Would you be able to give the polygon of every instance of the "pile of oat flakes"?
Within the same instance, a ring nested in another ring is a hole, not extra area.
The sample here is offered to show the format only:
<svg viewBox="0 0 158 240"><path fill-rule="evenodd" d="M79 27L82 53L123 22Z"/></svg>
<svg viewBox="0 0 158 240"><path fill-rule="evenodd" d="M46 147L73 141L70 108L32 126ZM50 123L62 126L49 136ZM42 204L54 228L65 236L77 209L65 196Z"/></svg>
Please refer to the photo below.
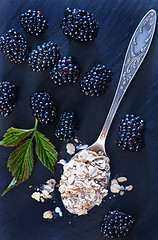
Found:
<svg viewBox="0 0 158 240"><path fill-rule="evenodd" d="M69 162L64 165L63 170L64 168L63 174L61 178L59 190L61 194L62 200L65 206L68 211L74 214L80 215L87 214L87 211L96 205L100 205L103 199L108 193L107 187L110 175L110 171L109 158L105 156L101 151L97 153L86 149L87 150L83 150L76 154L74 156Z"/></svg>
<svg viewBox="0 0 158 240"><path fill-rule="evenodd" d="M71 142L66 145L67 153L71 155L75 153L76 149L81 150L78 154L75 154L73 158L67 163L65 159L61 159L57 162L63 166L63 174L61 178L60 184L56 184L56 180L52 178L42 185L42 188L37 188L35 192L30 196L34 199L39 202L43 202L47 199L52 199L52 194L55 188L55 187L59 187L59 191L61 194L62 200L65 206L68 211L74 214L80 215L87 214L88 210L96 205L100 205L104 197L108 195L108 191L107 188L110 176L110 171L109 158L105 156L102 152L97 153L89 150L83 150L88 146L79 144L76 148ZM127 181L127 177L119 177L116 179L112 179L110 183L110 189L111 193L116 194L124 195L124 191L131 191L134 187L131 185L124 186L126 185L123 183ZM61 218L62 214L60 207L56 207L54 211L48 210L43 213L43 218L48 219L53 219L53 212L58 213Z"/></svg>

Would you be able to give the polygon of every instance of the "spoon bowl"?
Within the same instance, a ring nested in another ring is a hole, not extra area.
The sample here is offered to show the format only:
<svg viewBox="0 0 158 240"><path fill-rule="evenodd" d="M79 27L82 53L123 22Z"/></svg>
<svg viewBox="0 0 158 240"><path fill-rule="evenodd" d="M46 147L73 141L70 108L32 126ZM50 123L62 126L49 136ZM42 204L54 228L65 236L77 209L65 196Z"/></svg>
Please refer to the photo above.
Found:
<svg viewBox="0 0 158 240"><path fill-rule="evenodd" d="M99 137L96 142L94 142L91 146L87 147L87 149L92 151L97 152L102 151L105 155L106 157L107 155L105 148L105 141L100 139Z"/></svg>

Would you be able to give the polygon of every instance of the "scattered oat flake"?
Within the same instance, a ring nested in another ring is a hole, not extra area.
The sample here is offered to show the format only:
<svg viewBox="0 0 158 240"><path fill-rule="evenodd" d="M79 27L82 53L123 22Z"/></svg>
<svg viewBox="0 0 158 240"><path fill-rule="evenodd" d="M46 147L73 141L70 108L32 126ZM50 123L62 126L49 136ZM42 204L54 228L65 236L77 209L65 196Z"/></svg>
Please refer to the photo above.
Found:
<svg viewBox="0 0 158 240"><path fill-rule="evenodd" d="M120 191L120 185L118 184L115 184L111 185L110 189L112 193L119 193Z"/></svg>
<svg viewBox="0 0 158 240"><path fill-rule="evenodd" d="M116 179L112 179L111 181L111 185L115 184L119 184L117 180Z"/></svg>
<svg viewBox="0 0 158 240"><path fill-rule="evenodd" d="M45 190L49 192L49 193L53 192L54 188L53 188L49 185L45 185L43 188L43 190Z"/></svg>
<svg viewBox="0 0 158 240"><path fill-rule="evenodd" d="M120 177L116 179L119 181L117 182L123 182L127 181L127 178L125 177Z"/></svg>
<svg viewBox="0 0 158 240"><path fill-rule="evenodd" d="M46 219L52 219L53 217L53 215L51 211L49 210L43 213L43 218Z"/></svg>
<svg viewBox="0 0 158 240"><path fill-rule="evenodd" d="M79 141L76 137L74 140L77 144Z"/></svg>
<svg viewBox="0 0 158 240"><path fill-rule="evenodd" d="M64 166L66 164L66 160L62 159L61 158L59 162L58 160L58 164L60 164Z"/></svg>
<svg viewBox="0 0 158 240"><path fill-rule="evenodd" d="M122 186L119 185L117 180L115 179L114 178L111 182L111 184L110 189L112 193L119 193L120 191L120 187Z"/></svg>
<svg viewBox="0 0 158 240"><path fill-rule="evenodd" d="M66 146L67 152L68 154L73 155L75 152L75 147L72 143L68 143Z"/></svg>
<svg viewBox="0 0 158 240"><path fill-rule="evenodd" d="M121 196L124 195L124 191L120 191L120 194Z"/></svg>
<svg viewBox="0 0 158 240"><path fill-rule="evenodd" d="M48 180L47 181L46 183L48 184L51 185L53 184L54 186L56 184L56 180L52 178Z"/></svg>
<svg viewBox="0 0 158 240"><path fill-rule="evenodd" d="M47 190L42 190L42 196L45 198L52 198L52 197Z"/></svg>
<svg viewBox="0 0 158 240"><path fill-rule="evenodd" d="M40 194L41 196L40 192L34 192L31 196L32 198L39 202L40 202Z"/></svg>
<svg viewBox="0 0 158 240"><path fill-rule="evenodd" d="M130 186L126 186L125 189L125 190L130 191L133 189L133 185L128 185Z"/></svg>
<svg viewBox="0 0 158 240"><path fill-rule="evenodd" d="M124 186L120 186L120 190L124 190Z"/></svg>
<svg viewBox="0 0 158 240"><path fill-rule="evenodd" d="M41 202L44 202L45 201L43 197L41 197L40 201L41 199Z"/></svg>
<svg viewBox="0 0 158 240"><path fill-rule="evenodd" d="M61 207L56 207L55 210L56 214L57 212L61 218L63 214L60 208Z"/></svg>

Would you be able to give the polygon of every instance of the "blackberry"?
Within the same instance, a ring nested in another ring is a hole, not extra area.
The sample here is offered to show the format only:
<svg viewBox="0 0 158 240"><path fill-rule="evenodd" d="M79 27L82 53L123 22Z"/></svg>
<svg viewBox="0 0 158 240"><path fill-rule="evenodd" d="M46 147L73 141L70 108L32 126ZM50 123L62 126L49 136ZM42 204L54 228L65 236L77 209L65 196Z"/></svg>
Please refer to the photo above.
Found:
<svg viewBox="0 0 158 240"><path fill-rule="evenodd" d="M8 116L11 111L15 108L16 104L16 87L14 83L6 81L4 81L0 83L0 114L6 117L7 116Z"/></svg>
<svg viewBox="0 0 158 240"><path fill-rule="evenodd" d="M132 217L131 216L117 210L113 210L115 211L109 211L108 214L105 215L103 220L101 223L101 232L106 236L104 237L112 239L115 238L121 238L131 231L134 225L134 221Z"/></svg>
<svg viewBox="0 0 158 240"><path fill-rule="evenodd" d="M84 42L93 41L97 36L99 28L98 29L98 24L95 19L94 19L90 13L84 10L78 9L74 9L66 8L65 12L65 16L62 22L61 23L61 27L63 30L64 35L68 37L68 38L75 39L73 40Z"/></svg>
<svg viewBox="0 0 158 240"><path fill-rule="evenodd" d="M126 114L124 118L120 121L119 133L118 134L118 145L122 150L137 151L141 149L145 146L144 139L145 125L145 121L143 120L138 116L137 116Z"/></svg>
<svg viewBox="0 0 158 240"><path fill-rule="evenodd" d="M30 49L27 42L22 35L15 30L16 29L12 29L8 31L7 31L4 35L0 37L0 49L7 58L12 62L20 64L25 61L28 57L29 53L29 49Z"/></svg>
<svg viewBox="0 0 158 240"><path fill-rule="evenodd" d="M38 121L47 125L48 124L52 123L54 121L56 109L55 110L54 102L51 96L46 92L40 91L41 92L36 92L30 96L31 107L33 111L34 117L38 119Z"/></svg>
<svg viewBox="0 0 158 240"><path fill-rule="evenodd" d="M103 65L98 64L97 66L92 68L83 78L81 81L80 85L81 87L81 91L86 94L84 95L97 96L97 97L99 96L107 91L109 83L110 83L112 74L110 70L109 70Z"/></svg>
<svg viewBox="0 0 158 240"><path fill-rule="evenodd" d="M27 32L34 35L38 35L44 32L48 27L48 23L44 16L43 17L42 12L38 11L31 10L29 9L28 11L22 14L21 13L20 22L22 26L25 30Z"/></svg>
<svg viewBox="0 0 158 240"><path fill-rule="evenodd" d="M68 112L63 112L60 116L55 132L56 137L60 139L61 140L68 141L74 138L76 133L77 123L77 119L75 113L72 111Z"/></svg>
<svg viewBox="0 0 158 240"><path fill-rule="evenodd" d="M58 61L60 57L60 53L59 48L57 44L51 41L43 43L41 46L37 46L37 48L31 52L28 59L28 63L29 63L33 71L38 72L40 72L44 71L49 67L53 65L58 62Z"/></svg>
<svg viewBox="0 0 158 240"><path fill-rule="evenodd" d="M70 83L75 83L77 81L80 74L80 70L78 65L75 64L74 59L70 56L68 57L64 57L58 61L58 64L54 66L52 70L50 72L50 76L53 81L53 82L59 86L64 85Z"/></svg>

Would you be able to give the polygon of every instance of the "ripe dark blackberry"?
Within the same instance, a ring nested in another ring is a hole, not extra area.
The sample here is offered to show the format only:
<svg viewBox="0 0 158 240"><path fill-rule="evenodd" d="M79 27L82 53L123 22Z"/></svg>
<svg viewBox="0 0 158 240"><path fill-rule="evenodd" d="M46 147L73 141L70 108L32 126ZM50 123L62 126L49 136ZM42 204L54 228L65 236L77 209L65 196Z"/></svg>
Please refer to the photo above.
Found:
<svg viewBox="0 0 158 240"><path fill-rule="evenodd" d="M106 236L104 237L112 239L115 238L121 238L131 231L134 225L134 221L131 216L117 210L113 210L115 211L109 211L108 214L105 215L103 220L101 223L101 232Z"/></svg>
<svg viewBox="0 0 158 240"><path fill-rule="evenodd" d="M0 114L6 117L7 116L8 116L11 111L15 108L16 104L16 87L14 83L6 81L2 81L4 82L0 82Z"/></svg>
<svg viewBox="0 0 158 240"><path fill-rule="evenodd" d="M28 58L29 52L29 47L27 42L22 35L15 30L16 29L12 29L8 31L4 34L4 35L0 37L0 49L7 58L12 62L21 64L23 62Z"/></svg>
<svg viewBox="0 0 158 240"><path fill-rule="evenodd" d="M72 111L68 112L63 112L60 116L55 132L56 137L60 139L61 140L68 141L74 138L76 133L77 124L76 120L77 121L75 113Z"/></svg>
<svg viewBox="0 0 158 240"><path fill-rule="evenodd" d="M30 96L31 107L33 111L34 117L38 119L39 121L40 122L46 124L46 125L52 123L54 121L56 109L55 110L54 102L51 96L46 92L40 91L42 92L36 92Z"/></svg>
<svg viewBox="0 0 158 240"><path fill-rule="evenodd" d="M122 150L137 151L141 149L145 146L144 139L145 125L145 121L143 120L138 116L137 116L126 114L124 118L120 121L119 133L118 134L118 145Z"/></svg>
<svg viewBox="0 0 158 240"><path fill-rule="evenodd" d="M107 91L109 83L110 83L112 74L110 70L109 70L103 65L98 64L97 66L92 68L85 76L81 81L80 85L81 87L81 91L86 94L84 95L97 96L97 97L99 96Z"/></svg>
<svg viewBox="0 0 158 240"><path fill-rule="evenodd" d="M95 19L94 19L90 13L84 10L78 9L74 9L66 8L65 12L65 16L62 22L61 23L61 27L63 30L64 35L68 37L77 41L88 42L88 41L92 41L97 37L98 31L98 24Z"/></svg>
<svg viewBox="0 0 158 240"><path fill-rule="evenodd" d="M50 72L50 76L54 83L58 85L59 86L64 85L70 83L75 83L77 81L80 74L80 69L78 65L76 65L74 59L70 56L68 57L64 57L58 61L58 64L54 66L52 70Z"/></svg>
<svg viewBox="0 0 158 240"><path fill-rule="evenodd" d="M37 72L41 72L46 70L48 67L52 66L57 63L60 58L60 53L59 48L57 44L51 41L43 43L41 46L37 46L37 48L31 52L28 59L28 63L29 63L33 71Z"/></svg>
<svg viewBox="0 0 158 240"><path fill-rule="evenodd" d="M31 10L29 9L28 11L22 14L21 13L20 22L22 26L25 30L25 31L30 33L34 35L38 35L44 32L48 27L48 23L44 16L43 17L42 12L38 11Z"/></svg>

